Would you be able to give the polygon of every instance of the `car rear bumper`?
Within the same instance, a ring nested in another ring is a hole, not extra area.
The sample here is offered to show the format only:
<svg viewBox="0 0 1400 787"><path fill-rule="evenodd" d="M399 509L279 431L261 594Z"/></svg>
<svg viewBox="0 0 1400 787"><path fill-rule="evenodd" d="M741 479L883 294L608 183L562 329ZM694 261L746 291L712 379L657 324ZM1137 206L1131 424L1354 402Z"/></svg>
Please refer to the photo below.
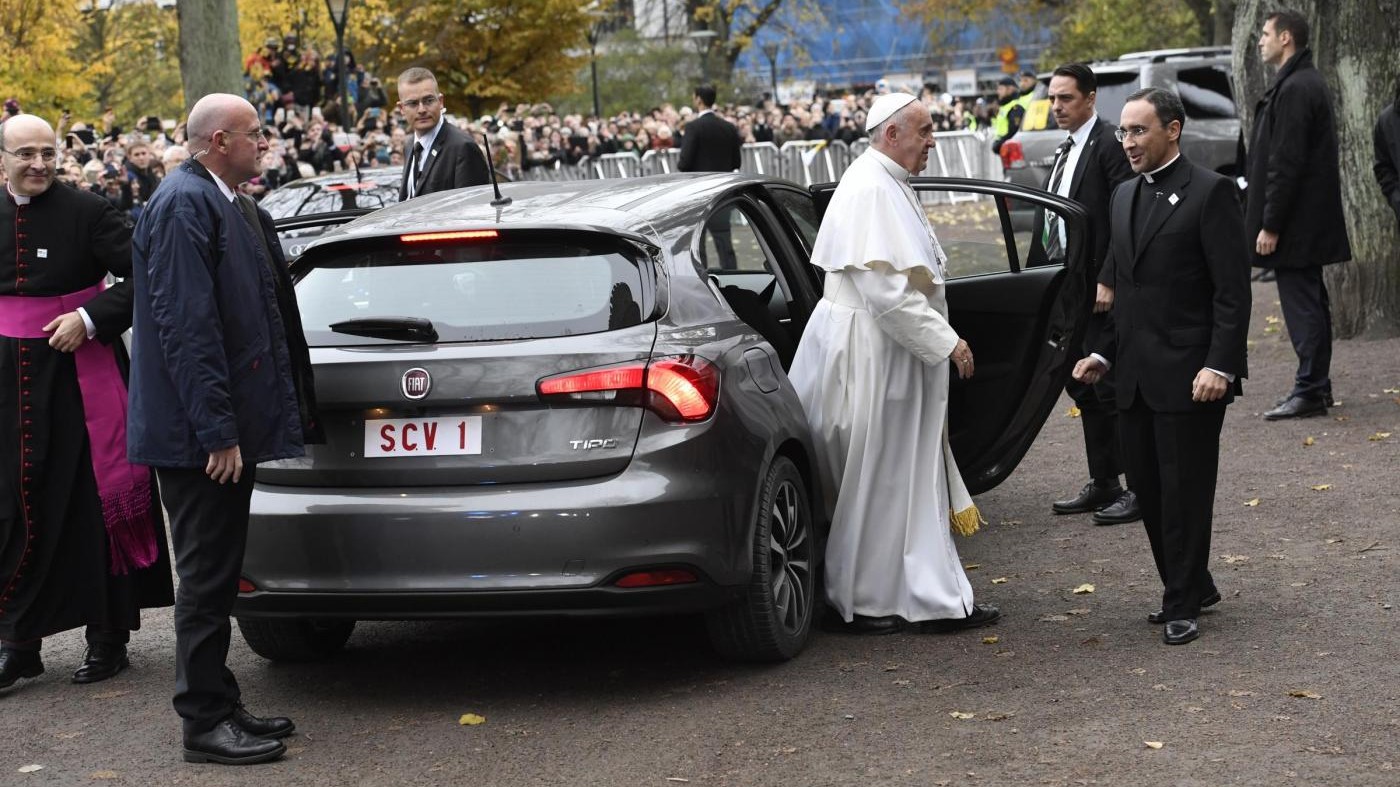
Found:
<svg viewBox="0 0 1400 787"><path fill-rule="evenodd" d="M246 617L315 616L367 619L401 619L502 614L644 614L712 608L732 599L751 577L749 525L753 490L731 495L712 476L664 477L634 467L617 476L565 484L451 488L346 489L259 485L255 488L243 575L257 590L239 595L233 614ZM691 569L699 580L689 584L623 589L611 584L630 571L670 567Z"/></svg>

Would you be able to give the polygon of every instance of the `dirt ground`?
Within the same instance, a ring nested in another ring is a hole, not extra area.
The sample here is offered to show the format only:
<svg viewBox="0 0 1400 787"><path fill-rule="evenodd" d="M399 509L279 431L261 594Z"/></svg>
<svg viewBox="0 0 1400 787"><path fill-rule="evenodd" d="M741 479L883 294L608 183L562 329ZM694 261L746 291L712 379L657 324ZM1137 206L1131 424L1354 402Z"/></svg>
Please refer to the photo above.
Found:
<svg viewBox="0 0 1400 787"><path fill-rule="evenodd" d="M819 633L798 660L771 668L729 665L714 659L690 620L629 622L362 624L342 657L323 665L271 665L252 655L236 634L231 661L253 710L291 714L300 726L284 761L248 770L180 763L178 725L169 704L174 649L168 611L150 612L132 647L133 668L112 681L84 687L66 681L83 652L77 632L51 638L44 649L49 674L0 693L0 784L377 785L1201 785L1400 785L1400 663L1396 659L1400 508L1400 340L1337 343L1333 370L1338 406L1325 418L1266 424L1258 415L1289 387L1293 365L1271 285L1256 284L1250 380L1226 420L1211 561L1225 600L1201 619L1202 639L1183 647L1166 647L1144 616L1158 605L1159 587L1140 525L1095 528L1086 517L1051 516L1048 501L1075 491L1086 480L1079 425L1063 400L1025 461L1004 485L978 499L991 524L959 545L979 599L999 604L1006 617L995 627L953 636L848 637ZM476 727L458 723L467 712L486 718Z"/></svg>

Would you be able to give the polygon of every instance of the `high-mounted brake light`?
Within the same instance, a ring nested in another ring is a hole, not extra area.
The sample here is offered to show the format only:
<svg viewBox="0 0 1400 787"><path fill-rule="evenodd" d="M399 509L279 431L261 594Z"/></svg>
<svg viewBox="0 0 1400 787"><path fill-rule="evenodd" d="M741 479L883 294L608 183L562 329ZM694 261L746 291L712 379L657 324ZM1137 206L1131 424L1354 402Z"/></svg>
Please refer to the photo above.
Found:
<svg viewBox="0 0 1400 787"><path fill-rule="evenodd" d="M475 231L460 231L420 233L401 235L399 240L404 243L416 243L466 240L490 240L499 238L499 233L494 230L479 230Z"/></svg>
<svg viewBox="0 0 1400 787"><path fill-rule="evenodd" d="M1000 150L1000 155L1004 169L1010 169L1018 164L1025 165L1025 160L1022 146L1020 142L1012 140L1008 140L1002 143Z"/></svg>
<svg viewBox="0 0 1400 787"><path fill-rule="evenodd" d="M693 422L705 420L713 413L719 393L719 373L717 367L705 359L693 355L658 357L648 362L639 361L608 367L578 371L541 379L536 386L541 397L618 404L644 405L665 419L674 422Z"/></svg>

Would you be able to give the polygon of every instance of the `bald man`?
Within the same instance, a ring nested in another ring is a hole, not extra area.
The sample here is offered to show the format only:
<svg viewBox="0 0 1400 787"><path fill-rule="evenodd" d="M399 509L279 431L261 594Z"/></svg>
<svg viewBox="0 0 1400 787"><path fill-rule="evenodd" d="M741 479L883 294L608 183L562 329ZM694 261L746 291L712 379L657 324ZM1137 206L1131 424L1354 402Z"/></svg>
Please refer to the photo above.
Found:
<svg viewBox="0 0 1400 787"><path fill-rule="evenodd" d="M107 275L130 275L130 227L104 198L55 181L57 151L55 130L37 116L19 114L0 125L0 157L7 181L0 207L0 453L0 690L45 672L39 653L44 636L86 625L87 655L71 680L86 684L108 679L126 668L129 632L140 628L140 608L171 605L170 567L148 470L128 465L125 454L126 402L123 346L117 339L131 324L131 289L125 282L103 289Z"/></svg>
<svg viewBox="0 0 1400 787"><path fill-rule="evenodd" d="M179 584L175 605L177 657L175 708L183 721L184 760L238 765L274 761L286 751L280 739L295 730L290 718L258 718L243 707L236 679L226 665L231 633L230 619L246 542L250 498L257 463L302 455L304 442L316 437L311 371L292 286L270 216L237 189L258 174L267 143L255 108L241 97L218 93L198 100L187 120L191 158L169 173L141 216L133 237L134 335L128 451L131 461L154 467L169 516Z"/></svg>

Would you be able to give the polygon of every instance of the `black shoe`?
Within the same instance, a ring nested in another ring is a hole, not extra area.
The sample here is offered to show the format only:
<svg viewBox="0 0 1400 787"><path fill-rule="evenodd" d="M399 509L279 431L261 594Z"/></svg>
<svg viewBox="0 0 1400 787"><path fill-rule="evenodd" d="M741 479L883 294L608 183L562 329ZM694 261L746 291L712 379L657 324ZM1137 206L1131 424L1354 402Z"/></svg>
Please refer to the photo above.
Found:
<svg viewBox="0 0 1400 787"><path fill-rule="evenodd" d="M73 674L71 682L79 684L99 682L113 677L129 666L129 662L126 645L97 643L89 646L83 663Z"/></svg>
<svg viewBox="0 0 1400 787"><path fill-rule="evenodd" d="M1328 408L1335 406L1333 394L1329 391L1322 395L1324 405ZM1293 397L1293 393L1274 400L1273 406L1276 408L1286 403L1289 399Z"/></svg>
<svg viewBox="0 0 1400 787"><path fill-rule="evenodd" d="M999 609L991 604L976 604L971 614L962 618L923 621L918 624L918 633L950 633L985 626L996 622L1001 616Z"/></svg>
<svg viewBox="0 0 1400 787"><path fill-rule="evenodd" d="M1220 593L1217 591L1202 599L1199 605L1201 609L1204 609L1213 606L1222 600ZM1159 625L1167 622L1161 609L1151 613L1147 617L1148 622L1152 624Z"/></svg>
<svg viewBox="0 0 1400 787"><path fill-rule="evenodd" d="M835 611L829 611L823 623L823 629L832 633L855 634L884 635L897 633L905 628L907 621L898 616L890 616L872 617L860 615L853 615L852 622L846 623Z"/></svg>
<svg viewBox="0 0 1400 787"><path fill-rule="evenodd" d="M1097 525L1112 525L1128 523L1141 520L1142 516L1135 493L1130 490L1125 490L1114 503L1092 514L1092 521Z"/></svg>
<svg viewBox="0 0 1400 787"><path fill-rule="evenodd" d="M1110 487L1102 487L1093 482L1089 482L1076 497L1069 499L1052 502L1052 511L1057 514L1071 514L1086 513L1104 508L1115 502L1124 493L1122 487L1116 482Z"/></svg>
<svg viewBox="0 0 1400 787"><path fill-rule="evenodd" d="M27 651L8 648L0 648L0 689L7 688L13 685L21 678L34 678L42 675L45 671L39 651Z"/></svg>
<svg viewBox="0 0 1400 787"><path fill-rule="evenodd" d="M1188 643L1199 637L1199 631L1196 619L1171 620L1163 628L1163 642L1168 645L1180 645Z"/></svg>
<svg viewBox="0 0 1400 787"><path fill-rule="evenodd" d="M207 763L211 762L229 765L244 765L268 762L281 757L286 751L285 745L279 741L253 735L236 724L231 715L206 732L184 735L184 761L192 763Z"/></svg>
<svg viewBox="0 0 1400 787"><path fill-rule="evenodd" d="M1263 414L1265 420L1276 420L1313 417L1327 414L1327 406L1322 398L1312 399L1293 395L1282 404Z"/></svg>
<svg viewBox="0 0 1400 787"><path fill-rule="evenodd" d="M236 704L231 718L235 724L247 732L260 737L272 739L282 738L291 734L295 729L295 724L290 718L282 717L258 717L249 712L241 702Z"/></svg>

